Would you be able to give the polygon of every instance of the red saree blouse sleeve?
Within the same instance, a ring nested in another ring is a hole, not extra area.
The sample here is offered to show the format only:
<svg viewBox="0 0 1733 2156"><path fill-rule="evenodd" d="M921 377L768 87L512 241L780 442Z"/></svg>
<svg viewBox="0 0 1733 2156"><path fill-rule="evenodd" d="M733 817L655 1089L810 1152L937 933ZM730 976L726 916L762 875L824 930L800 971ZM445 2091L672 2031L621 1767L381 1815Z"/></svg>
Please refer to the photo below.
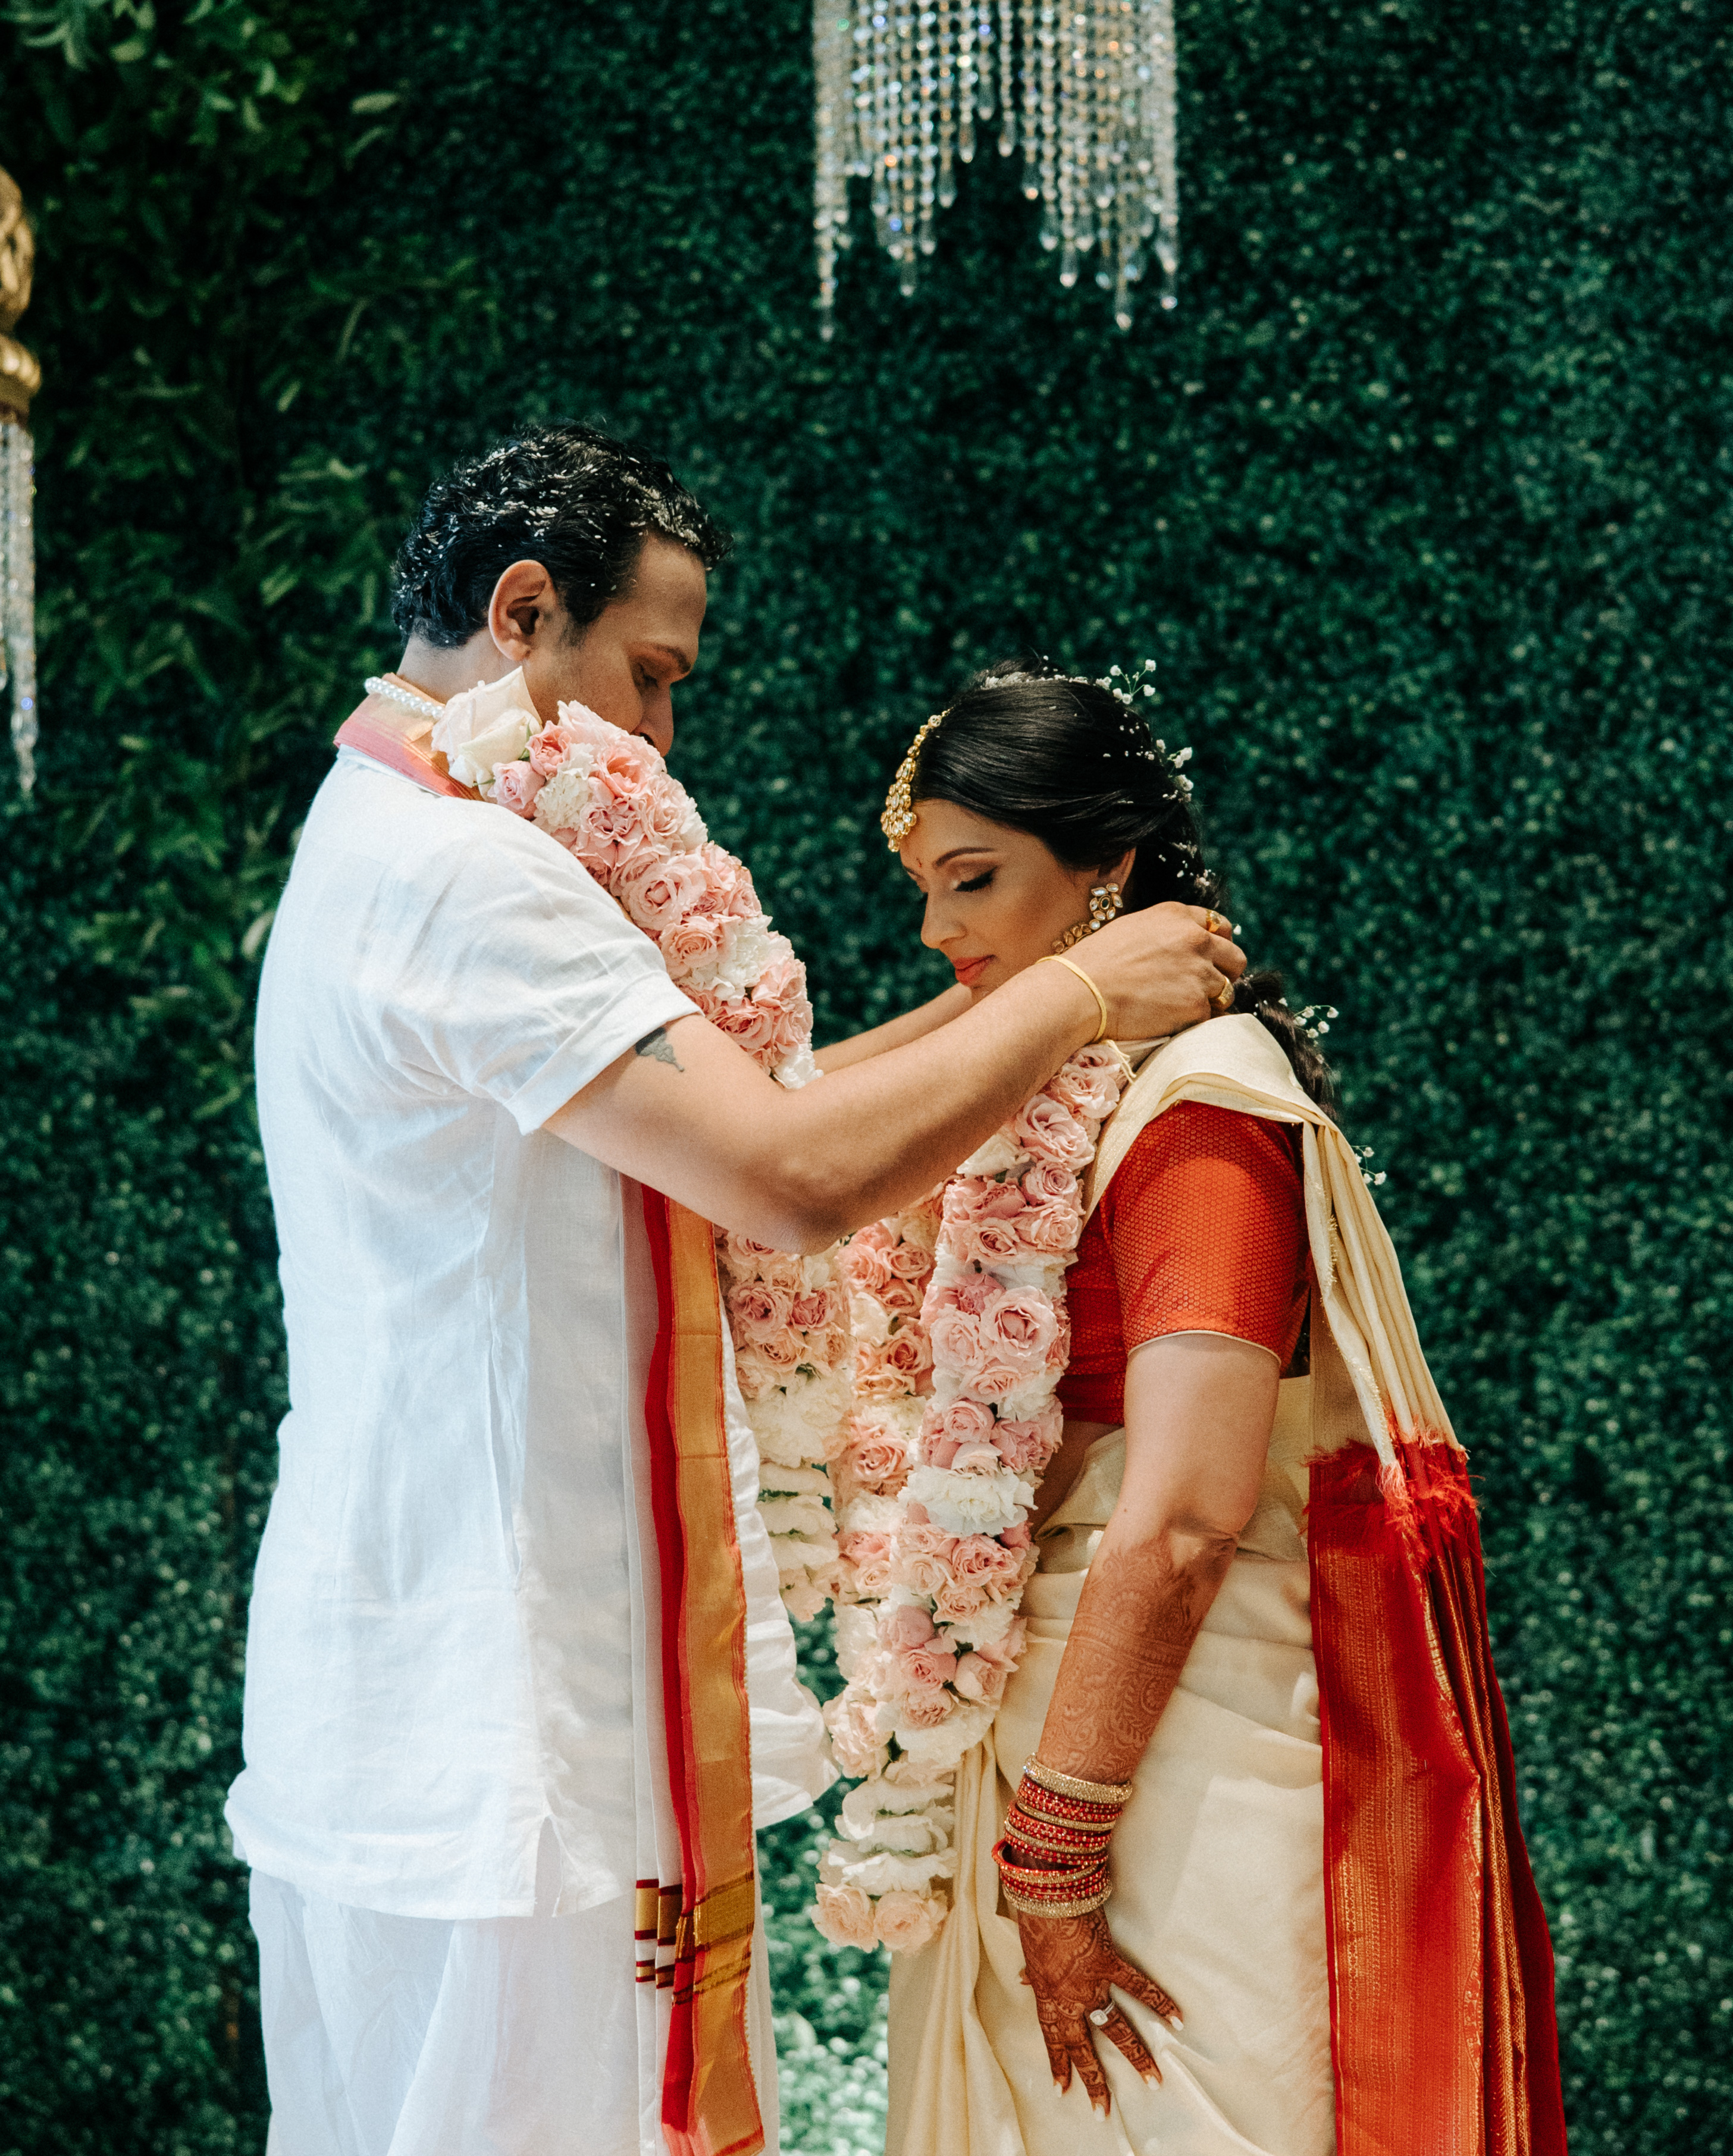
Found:
<svg viewBox="0 0 1733 2156"><path fill-rule="evenodd" d="M1285 1366L1294 1352L1305 1308L1305 1241L1299 1133L1296 1127L1203 1103L1182 1101L1154 1120L1136 1139L1088 1223L1067 1283L1073 1353L1058 1396L1068 1418L1113 1423L1122 1420L1125 1370L1129 1352L1152 1339L1177 1332L1202 1331L1230 1335L1265 1348Z"/></svg>

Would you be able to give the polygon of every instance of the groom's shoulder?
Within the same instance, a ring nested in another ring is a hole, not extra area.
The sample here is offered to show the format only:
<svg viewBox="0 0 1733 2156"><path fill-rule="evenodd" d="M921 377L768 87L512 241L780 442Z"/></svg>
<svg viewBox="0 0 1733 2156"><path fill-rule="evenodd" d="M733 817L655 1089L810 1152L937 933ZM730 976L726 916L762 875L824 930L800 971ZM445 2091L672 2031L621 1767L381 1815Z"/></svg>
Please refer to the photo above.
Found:
<svg viewBox="0 0 1733 2156"><path fill-rule="evenodd" d="M433 896L473 876L492 878L503 874L560 889L591 881L575 859L536 827L489 803L441 795L353 752L343 751L316 793L298 844L291 875L305 882L336 874L348 880L358 874Z"/></svg>

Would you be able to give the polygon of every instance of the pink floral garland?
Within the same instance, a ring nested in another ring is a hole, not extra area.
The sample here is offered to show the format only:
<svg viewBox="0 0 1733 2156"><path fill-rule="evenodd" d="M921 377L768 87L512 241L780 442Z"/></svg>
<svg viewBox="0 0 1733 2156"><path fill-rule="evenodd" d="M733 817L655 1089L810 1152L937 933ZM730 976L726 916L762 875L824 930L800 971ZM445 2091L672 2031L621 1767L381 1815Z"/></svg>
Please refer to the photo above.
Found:
<svg viewBox="0 0 1733 2156"><path fill-rule="evenodd" d="M824 1712L843 1773L866 1778L843 1800L841 1831L822 1861L814 1922L835 1944L916 1949L941 1927L954 1870L954 1773L960 1760L989 1730L1025 1640L1018 1605L1037 1559L1027 1521L1041 1476L1063 1434L1056 1389L1070 1352L1064 1282L1083 1227L1081 1178L1128 1074L1118 1050L1107 1044L1079 1052L930 1200L854 1236L840 1260L853 1293L857 1404L837 1471L843 1577L836 1613L838 1661L849 1682Z"/></svg>
<svg viewBox="0 0 1733 2156"><path fill-rule="evenodd" d="M564 844L660 950L669 975L710 1021L785 1086L797 1088L819 1075L811 1053L813 1019L802 963L763 911L746 865L710 840L695 806L654 747L574 702L559 705L557 721L545 726L534 713L520 671L450 700L432 735L454 775ZM824 1463L840 1446L852 1395L847 1303L833 1254L789 1257L736 1235L718 1231L718 1259L739 1383L760 1451L760 1509L777 1555L782 1599L794 1616L815 1614L834 1585L838 1554Z"/></svg>

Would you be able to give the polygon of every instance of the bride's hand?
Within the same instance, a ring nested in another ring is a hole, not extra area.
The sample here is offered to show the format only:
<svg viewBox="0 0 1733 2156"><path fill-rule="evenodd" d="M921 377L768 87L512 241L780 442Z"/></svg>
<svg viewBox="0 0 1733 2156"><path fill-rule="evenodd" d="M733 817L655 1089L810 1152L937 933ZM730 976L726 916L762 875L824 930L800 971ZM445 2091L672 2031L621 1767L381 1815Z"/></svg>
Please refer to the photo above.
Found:
<svg viewBox="0 0 1733 2156"><path fill-rule="evenodd" d="M1107 2082L1092 2043L1095 2029L1110 2040L1146 2082L1160 2082L1161 2076L1156 2061L1110 1994L1116 1987L1177 2026L1182 2025L1177 2005L1162 1989L1122 1957L1115 1944L1102 1909L1079 1917L1018 1917L1026 1964L1023 1979L1034 1991L1038 2015L1056 2087L1062 2092L1069 2087L1074 2066L1097 2111L1105 2115L1110 2107Z"/></svg>

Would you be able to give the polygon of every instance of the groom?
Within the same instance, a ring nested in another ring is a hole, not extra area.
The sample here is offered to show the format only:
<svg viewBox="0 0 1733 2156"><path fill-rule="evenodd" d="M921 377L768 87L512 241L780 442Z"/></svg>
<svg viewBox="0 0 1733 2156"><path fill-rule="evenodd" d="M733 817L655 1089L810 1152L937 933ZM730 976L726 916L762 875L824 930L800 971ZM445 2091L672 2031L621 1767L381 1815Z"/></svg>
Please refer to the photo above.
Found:
<svg viewBox="0 0 1733 2156"><path fill-rule="evenodd" d="M812 1250L915 1199L951 1170L1102 1024L1090 988L1067 968L1033 968L949 1025L788 1094L705 1019L669 980L658 953L569 854L529 822L479 808L418 744L445 698L515 670L544 720L570 699L669 751L674 687L696 665L708 580L728 536L666 468L590 429L564 426L511 439L436 483L397 559L401 666L363 705L365 752L344 747L311 808L275 922L261 985L257 1045L259 1113L281 1250L291 1400L250 1611L244 1752L227 1815L252 1876L274 2156L715 2156L775 2146L774 2059L749 1830L802 1808L828 1779L754 1513L732 1387L717 1392L716 1443L688 1446L684 1471L720 1477L725 1511L709 1532L646 1488L669 1358L717 1336L707 1229L683 1276L653 1224L698 1215L782 1248ZM1086 953L1115 1036L1156 1037L1197 1020L1243 960L1191 909L1163 906L1109 927ZM668 1731L704 1691L751 1708L750 1743L695 1732L704 1771L739 1773L745 1875L700 1898ZM687 1602L659 1605L668 1536L688 1536ZM684 1989L657 1984L659 1895L664 1934L678 1916Z"/></svg>

